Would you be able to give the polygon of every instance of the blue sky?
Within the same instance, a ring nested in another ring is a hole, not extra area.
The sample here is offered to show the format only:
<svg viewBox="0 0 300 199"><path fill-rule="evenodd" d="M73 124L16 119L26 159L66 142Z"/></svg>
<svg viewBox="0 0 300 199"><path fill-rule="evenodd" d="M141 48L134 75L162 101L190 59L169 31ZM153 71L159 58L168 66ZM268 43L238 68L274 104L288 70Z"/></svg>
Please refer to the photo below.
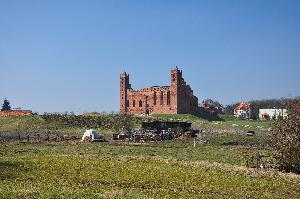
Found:
<svg viewBox="0 0 300 199"><path fill-rule="evenodd" d="M119 74L124 71L129 73L133 87L137 89L154 85L168 85L170 81L170 70L177 65L183 70L185 80L189 83L200 101L206 98L218 100L224 104L257 99L300 96L300 0L254 0L250 1L236 0L179 1L143 0L132 1L68 0L25 0L0 0L0 99L9 98L12 106L42 112L55 112L74 111L78 113L86 111L119 111Z"/></svg>

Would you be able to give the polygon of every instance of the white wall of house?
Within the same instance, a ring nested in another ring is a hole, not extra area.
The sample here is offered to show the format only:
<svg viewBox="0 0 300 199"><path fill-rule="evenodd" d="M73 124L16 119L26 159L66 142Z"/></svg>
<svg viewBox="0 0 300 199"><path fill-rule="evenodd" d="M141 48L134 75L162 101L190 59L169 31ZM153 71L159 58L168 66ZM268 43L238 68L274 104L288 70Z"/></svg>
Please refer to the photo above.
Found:
<svg viewBox="0 0 300 199"><path fill-rule="evenodd" d="M240 109L238 110L234 110L234 116L237 117L245 119L248 119L250 116L250 112L248 110L244 110Z"/></svg>
<svg viewBox="0 0 300 199"><path fill-rule="evenodd" d="M264 114L268 114L269 115L270 119L276 119L280 116L285 117L287 117L287 109L259 109L259 118L262 119L262 115Z"/></svg>

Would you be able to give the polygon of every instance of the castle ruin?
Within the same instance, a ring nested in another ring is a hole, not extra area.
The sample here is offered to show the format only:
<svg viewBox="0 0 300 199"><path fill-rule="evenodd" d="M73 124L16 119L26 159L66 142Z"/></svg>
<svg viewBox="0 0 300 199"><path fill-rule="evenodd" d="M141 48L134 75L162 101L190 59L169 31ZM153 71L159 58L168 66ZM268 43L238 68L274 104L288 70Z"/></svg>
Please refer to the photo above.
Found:
<svg viewBox="0 0 300 199"><path fill-rule="evenodd" d="M144 88L140 90L133 90L129 81L129 75L125 72L120 75L120 113L137 114L170 114L197 113L199 109L198 104L198 98L193 95L193 91L189 85L185 81L182 76L182 70L180 70L176 67L175 69L171 70L171 86L155 86L148 88Z"/></svg>

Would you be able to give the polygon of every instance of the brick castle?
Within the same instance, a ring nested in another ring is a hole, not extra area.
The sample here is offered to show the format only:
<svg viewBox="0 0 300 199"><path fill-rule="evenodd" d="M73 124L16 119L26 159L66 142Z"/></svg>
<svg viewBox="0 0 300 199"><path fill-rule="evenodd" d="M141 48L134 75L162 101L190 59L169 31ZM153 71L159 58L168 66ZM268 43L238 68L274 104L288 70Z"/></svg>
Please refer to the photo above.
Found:
<svg viewBox="0 0 300 199"><path fill-rule="evenodd" d="M198 102L198 98L193 95L193 91L189 85L185 81L182 76L182 70L180 70L176 67L175 69L171 70L171 86L155 86L148 88L144 88L140 90L133 90L129 81L129 76L126 72L120 75L120 113L139 114L177 114L190 113L194 114L199 112Z"/></svg>

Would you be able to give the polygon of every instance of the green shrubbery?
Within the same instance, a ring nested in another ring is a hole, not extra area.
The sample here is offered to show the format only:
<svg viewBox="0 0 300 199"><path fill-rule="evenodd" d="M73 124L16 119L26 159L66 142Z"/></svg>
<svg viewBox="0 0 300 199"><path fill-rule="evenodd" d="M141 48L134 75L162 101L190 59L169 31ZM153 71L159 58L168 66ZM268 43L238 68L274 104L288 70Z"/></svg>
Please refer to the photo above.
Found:
<svg viewBox="0 0 300 199"><path fill-rule="evenodd" d="M1 111L7 111L11 110L10 102L5 98L2 106Z"/></svg>
<svg viewBox="0 0 300 199"><path fill-rule="evenodd" d="M141 122L141 118L132 116L127 114L117 114L99 115L95 116L87 115L69 115L53 114L51 115L44 115L40 117L43 118L46 123L55 123L62 126L67 127L77 127L88 128L109 129L113 129L117 131L122 130L120 131L125 130L127 131L134 126L138 126Z"/></svg>

